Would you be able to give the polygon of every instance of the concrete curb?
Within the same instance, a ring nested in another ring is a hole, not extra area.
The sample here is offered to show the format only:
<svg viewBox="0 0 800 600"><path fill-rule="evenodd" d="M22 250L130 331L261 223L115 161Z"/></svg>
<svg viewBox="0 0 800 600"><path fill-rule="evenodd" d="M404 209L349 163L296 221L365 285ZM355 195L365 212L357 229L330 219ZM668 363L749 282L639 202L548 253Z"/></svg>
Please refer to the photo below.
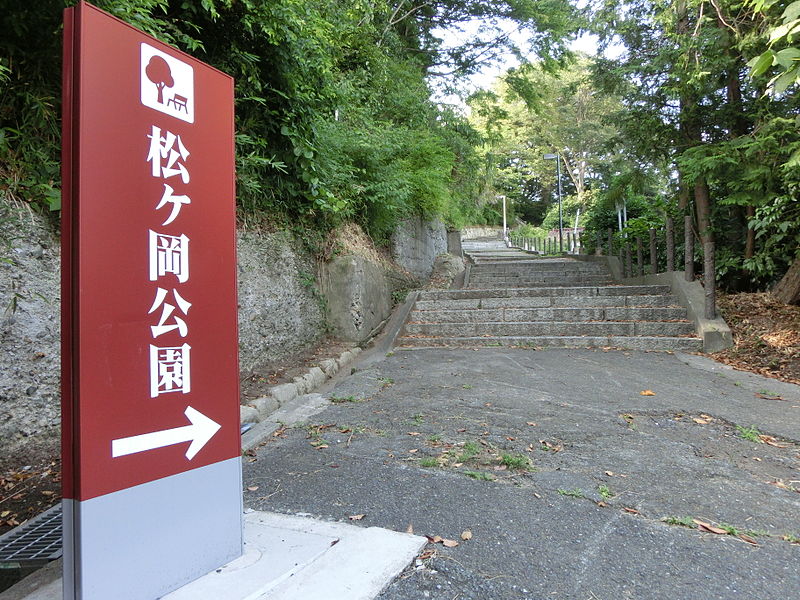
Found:
<svg viewBox="0 0 800 600"><path fill-rule="evenodd" d="M281 384L273 387L268 394L240 406L240 420L241 424L252 423L259 423L296 398L312 392L338 373L341 369L352 362L363 351L359 346L343 352L337 359L328 359L321 361L320 365L312 367L304 374L294 378L292 383Z"/></svg>
<svg viewBox="0 0 800 600"><path fill-rule="evenodd" d="M617 283L627 285L669 285L672 293L682 305L686 307L689 319L694 322L698 336L703 340L703 352L708 353L718 352L733 346L732 334L730 328L721 317L711 320L704 318L705 306L704 291L699 281L686 282L683 271L673 271L638 277L623 278L621 264L618 258L613 256L604 256L578 255L577 259L592 262L604 262L608 267Z"/></svg>
<svg viewBox="0 0 800 600"><path fill-rule="evenodd" d="M620 281L625 284L670 285L673 294L677 297L679 302L687 308L688 318L694 322L698 336L703 339L703 353L713 353L729 348L733 346L732 332L726 322L720 316L713 320L704 318L705 302L704 291L699 281L686 282L683 271L674 271L624 279Z"/></svg>
<svg viewBox="0 0 800 600"><path fill-rule="evenodd" d="M264 400L265 407L272 410L264 413L254 426L242 435L242 450L247 451L255 447L277 430L283 425L292 425L303 422L330 404L328 400L319 393L299 393L299 388L295 383L277 386L271 390L271 395L256 400ZM413 291L408 294L404 304L397 306L387 321L383 332L375 337L369 349L362 352L361 348L355 348L342 354L333 364L323 361L322 370L326 377L315 388L330 386L333 379L342 372L344 366L357 364L364 366L381 361L393 347L419 295L419 291ZM305 380L314 368L305 375L295 379ZM345 369L344 374L350 374Z"/></svg>

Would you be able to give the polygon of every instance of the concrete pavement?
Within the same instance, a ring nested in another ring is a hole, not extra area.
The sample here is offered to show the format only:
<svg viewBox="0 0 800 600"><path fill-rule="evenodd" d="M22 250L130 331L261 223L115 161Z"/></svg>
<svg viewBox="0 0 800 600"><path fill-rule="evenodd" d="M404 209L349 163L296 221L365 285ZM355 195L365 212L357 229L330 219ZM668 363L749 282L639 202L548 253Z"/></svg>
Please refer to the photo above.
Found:
<svg viewBox="0 0 800 600"><path fill-rule="evenodd" d="M658 353L572 349L428 349L396 352L360 369L322 394L332 403L271 435L244 464L244 486L258 486L258 492L245 491L246 507L348 522L351 516L366 515L353 523L446 538L460 543L456 548L435 544L380 596L383 600L565 598L784 598L800 596L799 547L800 534L800 387L721 367L704 357Z"/></svg>

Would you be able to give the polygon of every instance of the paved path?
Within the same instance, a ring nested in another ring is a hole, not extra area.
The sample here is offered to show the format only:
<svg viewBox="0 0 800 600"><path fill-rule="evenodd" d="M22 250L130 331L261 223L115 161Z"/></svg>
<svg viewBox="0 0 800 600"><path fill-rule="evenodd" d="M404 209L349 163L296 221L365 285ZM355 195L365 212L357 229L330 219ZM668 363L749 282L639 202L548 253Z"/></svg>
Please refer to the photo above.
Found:
<svg viewBox="0 0 800 600"><path fill-rule="evenodd" d="M585 599L800 598L800 546L788 542L800 536L800 479L800 387L732 370L701 357L655 353L570 349L427 349L397 352L359 370L323 394L335 402L307 420L272 437L244 462L245 505L260 510L295 513L380 527L458 540L459 546L428 545L436 553L412 566L379 597L384 600L496 600L534 598ZM721 535L676 524L693 518L746 536ZM775 445L744 440L736 426L756 429ZM466 542L459 536L468 529L473 537Z"/></svg>

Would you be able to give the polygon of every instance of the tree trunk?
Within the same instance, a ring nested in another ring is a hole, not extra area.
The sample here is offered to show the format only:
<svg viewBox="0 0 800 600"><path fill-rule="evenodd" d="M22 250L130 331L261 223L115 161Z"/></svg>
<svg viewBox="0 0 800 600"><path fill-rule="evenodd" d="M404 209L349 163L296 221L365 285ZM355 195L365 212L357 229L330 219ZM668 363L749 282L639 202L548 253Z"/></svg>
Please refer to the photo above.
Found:
<svg viewBox="0 0 800 600"><path fill-rule="evenodd" d="M800 256L797 256L785 275L773 289L773 294L778 301L788 304L800 305Z"/></svg>

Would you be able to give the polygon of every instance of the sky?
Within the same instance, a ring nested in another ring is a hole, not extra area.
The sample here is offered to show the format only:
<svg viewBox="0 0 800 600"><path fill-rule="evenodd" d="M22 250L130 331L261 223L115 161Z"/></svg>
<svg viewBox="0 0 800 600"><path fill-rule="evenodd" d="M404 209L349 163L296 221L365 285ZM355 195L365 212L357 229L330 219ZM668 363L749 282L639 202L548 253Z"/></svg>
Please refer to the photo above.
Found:
<svg viewBox="0 0 800 600"><path fill-rule="evenodd" d="M468 77L464 85L465 96L477 90L490 88L495 78L504 73L510 68L520 65L516 56L506 53L498 62L484 66L479 72ZM453 47L457 46L470 37L475 35L481 25L481 20L476 20L465 25L463 33L450 30L440 30L434 34L443 39L445 47ZM582 52L588 55L596 55L598 47L596 35L591 34L584 34L570 44L571 50ZM437 102L453 105L463 112L468 109L459 95L446 94L437 89L437 80L433 77L430 82L434 90L434 98ZM526 34L518 32L516 24L511 21L502 22L498 23L510 37L518 48L522 49L526 47ZM620 53L621 49L612 45L605 53L606 56L615 57ZM531 54L525 57L532 61L537 58Z"/></svg>

